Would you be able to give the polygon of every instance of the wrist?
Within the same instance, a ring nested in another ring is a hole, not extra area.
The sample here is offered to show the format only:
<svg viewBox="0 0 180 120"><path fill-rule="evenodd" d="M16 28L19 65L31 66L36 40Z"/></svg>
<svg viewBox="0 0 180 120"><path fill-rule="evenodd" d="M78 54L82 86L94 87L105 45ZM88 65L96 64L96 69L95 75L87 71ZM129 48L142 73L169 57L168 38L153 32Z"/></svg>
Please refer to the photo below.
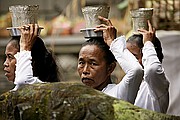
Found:
<svg viewBox="0 0 180 120"><path fill-rule="evenodd" d="M20 51L27 50L25 51L30 51L32 49L28 46L22 45L20 47Z"/></svg>
<svg viewBox="0 0 180 120"><path fill-rule="evenodd" d="M145 47L150 47L154 46L152 42L150 41L146 41L146 43L144 43L144 47L147 46Z"/></svg>
<svg viewBox="0 0 180 120"><path fill-rule="evenodd" d="M146 42L151 42L151 40L143 40L144 45Z"/></svg>

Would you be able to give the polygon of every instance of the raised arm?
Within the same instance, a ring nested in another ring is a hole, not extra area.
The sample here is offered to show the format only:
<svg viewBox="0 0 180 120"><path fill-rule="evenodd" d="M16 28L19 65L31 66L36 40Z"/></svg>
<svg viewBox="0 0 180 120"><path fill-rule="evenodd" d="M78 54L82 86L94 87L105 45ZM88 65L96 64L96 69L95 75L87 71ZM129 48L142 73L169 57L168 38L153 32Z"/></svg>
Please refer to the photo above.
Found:
<svg viewBox="0 0 180 120"><path fill-rule="evenodd" d="M106 24L106 25L104 24L97 26L97 30L102 30L105 42L110 46L110 49L111 51L114 55L119 64L122 68L126 74L123 78L121 82L117 85L116 90L117 88L117 93L111 93L113 94L117 94L118 98L134 103L137 93L139 89L140 84L143 78L143 71L141 66L138 61L134 56L134 55L130 53L130 52L126 47L126 43L125 36L121 36L117 38L116 37L116 32L117 32L115 28L112 24L111 21L105 18L101 17L99 17L101 21L102 19Z"/></svg>
<svg viewBox="0 0 180 120"><path fill-rule="evenodd" d="M161 47L159 39L155 37L155 30L152 26L148 20L148 22L149 30L140 29L139 31L143 36L143 40L144 46L142 51L143 53L142 63L144 67L144 78L149 85L149 86L152 90L154 95L155 94L158 97L162 96L162 94L163 94L168 90L169 84L165 75L164 68L163 70L162 64L161 62L163 57L160 57L158 58L158 54L160 54L161 53L162 55L160 56L163 56L162 52L162 50L154 47ZM152 43L157 43L158 41L159 45L160 46L153 46L155 45ZM157 55L157 51L158 53Z"/></svg>
<svg viewBox="0 0 180 120"><path fill-rule="evenodd" d="M35 41L38 34L38 25L36 24L28 24L30 25L25 25L20 28L21 32L20 45L20 52L18 52L15 56L17 62L16 65L16 69L15 73L16 75L15 79L14 84L16 84L16 86L15 91L20 85L25 84L32 84L41 82L43 82L36 77L33 77L33 72L31 62L32 64L31 49Z"/></svg>

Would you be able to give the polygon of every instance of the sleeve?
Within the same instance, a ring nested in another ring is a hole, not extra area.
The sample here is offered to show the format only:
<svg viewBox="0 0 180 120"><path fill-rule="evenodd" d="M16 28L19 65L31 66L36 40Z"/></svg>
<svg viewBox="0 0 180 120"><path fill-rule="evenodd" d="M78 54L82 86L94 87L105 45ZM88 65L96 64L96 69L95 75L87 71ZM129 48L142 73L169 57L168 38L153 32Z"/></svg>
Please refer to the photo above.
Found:
<svg viewBox="0 0 180 120"><path fill-rule="evenodd" d="M151 44L153 43L149 41L145 43L143 49L143 54L142 63L144 67L144 79L148 84L151 89L151 92L156 95L153 96L161 97L164 93L166 93L167 92L169 87L169 83L166 76L165 77L165 73L161 63L158 58L153 44Z"/></svg>
<svg viewBox="0 0 180 120"><path fill-rule="evenodd" d="M22 52L18 52L15 56L16 60L16 68L15 75L16 75L15 79L14 84L16 84L16 86L19 86L23 84L28 84L41 83L43 82L36 77L33 77L33 72L31 63L32 63L31 51L20 51Z"/></svg>
<svg viewBox="0 0 180 120"><path fill-rule="evenodd" d="M137 59L135 57L126 47L126 43L125 36L120 36L113 41L110 46L110 49L115 57L117 61L124 71L126 75L125 75L121 81L117 86L117 93L118 98L131 102L133 104L135 100L137 93L139 89L139 87L143 78L143 70Z"/></svg>

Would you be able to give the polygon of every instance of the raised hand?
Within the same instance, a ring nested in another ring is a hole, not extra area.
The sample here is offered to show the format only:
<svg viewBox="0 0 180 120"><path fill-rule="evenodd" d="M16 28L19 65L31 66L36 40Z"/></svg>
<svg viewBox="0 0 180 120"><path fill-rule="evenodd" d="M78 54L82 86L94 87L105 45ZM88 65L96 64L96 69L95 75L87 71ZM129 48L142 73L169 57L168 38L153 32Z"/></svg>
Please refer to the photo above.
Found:
<svg viewBox="0 0 180 120"><path fill-rule="evenodd" d="M116 28L114 27L110 20L100 16L97 17L104 23L106 24L102 24L97 26L96 27L95 33L97 31L103 31L103 36L104 40L106 43L106 44L110 46L110 45L115 38L116 38L117 32Z"/></svg>
<svg viewBox="0 0 180 120"><path fill-rule="evenodd" d="M37 36L38 36L38 32L39 26L36 24L29 24L27 25L23 25L23 26L19 28L21 32L20 45L20 51L25 50L30 51L35 41Z"/></svg>
<svg viewBox="0 0 180 120"><path fill-rule="evenodd" d="M145 42L150 41L152 42L154 40L155 36L155 28L153 28L149 20L147 21L148 23L149 30L148 31L144 29L138 29L139 33L143 35L143 42L145 45Z"/></svg>

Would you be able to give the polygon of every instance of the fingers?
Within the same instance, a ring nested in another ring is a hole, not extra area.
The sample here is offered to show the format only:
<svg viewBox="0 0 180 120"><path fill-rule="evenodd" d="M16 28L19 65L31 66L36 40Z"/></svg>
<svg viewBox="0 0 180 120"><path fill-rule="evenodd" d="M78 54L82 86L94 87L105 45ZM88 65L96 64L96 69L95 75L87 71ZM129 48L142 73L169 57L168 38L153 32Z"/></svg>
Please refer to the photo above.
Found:
<svg viewBox="0 0 180 120"><path fill-rule="evenodd" d="M28 24L30 27L30 31L29 31L31 35L34 34L34 24Z"/></svg>
<svg viewBox="0 0 180 120"><path fill-rule="evenodd" d="M35 29L36 37L38 34L39 27L38 24L35 24Z"/></svg>
<svg viewBox="0 0 180 120"><path fill-rule="evenodd" d="M23 26L17 28L22 32L20 33L24 33L24 32L29 30L31 28L27 25L23 25Z"/></svg>
<svg viewBox="0 0 180 120"><path fill-rule="evenodd" d="M37 24L29 24L30 28L30 34L36 36L38 35L38 31L39 27Z"/></svg>
<svg viewBox="0 0 180 120"><path fill-rule="evenodd" d="M149 32L147 30L143 29L138 29L138 32Z"/></svg>
<svg viewBox="0 0 180 120"><path fill-rule="evenodd" d="M114 28L115 29L111 21L108 19L101 16L98 16L98 17L101 21L105 23L106 24L102 24L95 27L97 28L94 30L95 32L98 31L103 31L108 29L109 28Z"/></svg>
<svg viewBox="0 0 180 120"><path fill-rule="evenodd" d="M117 31L115 27L113 26L109 26L102 24L100 25L98 25L94 31L94 32L101 31L105 32L106 31Z"/></svg>
<svg viewBox="0 0 180 120"><path fill-rule="evenodd" d="M147 21L148 23L149 31L152 32L153 32L153 28L149 20Z"/></svg>
<svg viewBox="0 0 180 120"><path fill-rule="evenodd" d="M21 34L29 34L37 36L38 35L38 31L39 27L37 24L27 24L29 25L24 25L20 27L17 28L21 31Z"/></svg>
<svg viewBox="0 0 180 120"><path fill-rule="evenodd" d="M94 29L95 32L99 31L103 31L103 35L104 41L108 44L106 45L110 45L112 41L116 38L117 32L116 28L114 27L110 20L100 16L97 17L105 24L103 24L97 25L95 31Z"/></svg>
<svg viewBox="0 0 180 120"><path fill-rule="evenodd" d="M20 27L19 30L21 31L21 35L26 34L28 34L30 30L30 26L28 25L24 25Z"/></svg>
<svg viewBox="0 0 180 120"><path fill-rule="evenodd" d="M26 25L24 25L23 28L24 31L28 31L30 28L30 26Z"/></svg>
<svg viewBox="0 0 180 120"><path fill-rule="evenodd" d="M36 24L27 24L29 25L23 25L21 28L20 26L21 33L20 44L20 48L21 52L23 50L31 50L32 47L35 41L37 36L38 36L38 32L39 26Z"/></svg>
<svg viewBox="0 0 180 120"><path fill-rule="evenodd" d="M104 22L105 23L109 26L113 26L110 20L101 16L98 16L99 20Z"/></svg>
<svg viewBox="0 0 180 120"><path fill-rule="evenodd" d="M107 29L108 26L103 24L96 26L96 29L94 30L95 32L99 31L103 31Z"/></svg>
<svg viewBox="0 0 180 120"><path fill-rule="evenodd" d="M140 33L144 33L148 32L155 33L156 29L155 31L155 28L153 28L149 20L147 21L148 23L148 27L149 29L148 30L144 29L138 29L139 34Z"/></svg>

